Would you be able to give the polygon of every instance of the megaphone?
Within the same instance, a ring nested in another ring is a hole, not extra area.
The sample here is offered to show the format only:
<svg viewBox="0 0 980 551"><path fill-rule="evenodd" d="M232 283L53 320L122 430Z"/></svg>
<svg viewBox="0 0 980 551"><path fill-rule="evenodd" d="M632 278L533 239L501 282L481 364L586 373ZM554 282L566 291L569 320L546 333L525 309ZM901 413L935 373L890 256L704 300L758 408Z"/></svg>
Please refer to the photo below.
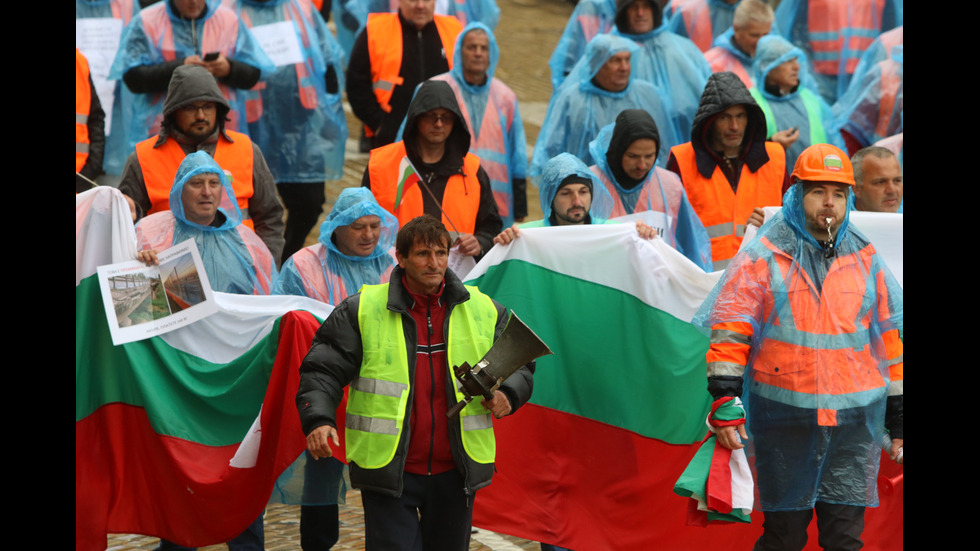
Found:
<svg viewBox="0 0 980 551"><path fill-rule="evenodd" d="M553 353L547 345L522 321L512 312L503 332L483 358L473 368L466 362L453 368L456 377L460 384L464 398L447 411L447 417L454 417L476 396L481 395L488 400L493 399L494 393L505 380L527 363L539 357Z"/></svg>

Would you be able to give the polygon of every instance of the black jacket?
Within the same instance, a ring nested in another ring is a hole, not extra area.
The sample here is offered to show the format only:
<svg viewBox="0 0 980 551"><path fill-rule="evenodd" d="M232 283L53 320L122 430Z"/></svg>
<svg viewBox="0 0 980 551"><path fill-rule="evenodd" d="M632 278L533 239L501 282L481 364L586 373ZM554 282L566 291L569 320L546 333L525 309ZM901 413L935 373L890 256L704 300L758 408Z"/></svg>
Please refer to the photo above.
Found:
<svg viewBox="0 0 980 551"><path fill-rule="evenodd" d="M301 378L296 400L304 433L308 435L316 428L325 425L336 426L337 408L343 396L343 390L360 372L363 351L358 321L358 312L361 294L357 293L347 298L334 310L315 335L312 347L300 368ZM411 410L414 398L409 394L399 445L394 457L388 465L379 469L364 469L350 463L350 477L353 486L397 497L403 492L403 474L410 441L403 436L410 435ZM409 310L413 300L402 282L403 270L396 266L391 275L388 294L388 309L401 315L404 332L410 380L414 380L417 338L417 328ZM490 483L494 470L494 464L481 464L471 461L462 446L459 423L450 423L450 443L455 462L465 481L465 492L469 495ZM510 402L513 413L530 398L533 387L533 363L512 375L500 388ZM450 319L455 306L470 299L469 293L457 277L447 269L442 297L447 310L444 322L444 333L448 335ZM494 300L497 311L495 339L501 334L508 320L507 310ZM450 375L447 379L448 404L456 403L452 385L456 378ZM414 384L409 392L414 394Z"/></svg>
<svg viewBox="0 0 980 551"><path fill-rule="evenodd" d="M394 87L390 101L391 111L386 113L379 104L373 92L371 61L367 38L367 26L357 37L351 52L346 84L347 95L353 112L361 121L375 132L371 147L380 147L394 142L400 125L412 100L413 93L419 84L432 77L449 71L449 62L435 23L431 21L419 31L398 12L398 17L401 24L402 53L399 74L403 79L403 83Z"/></svg>

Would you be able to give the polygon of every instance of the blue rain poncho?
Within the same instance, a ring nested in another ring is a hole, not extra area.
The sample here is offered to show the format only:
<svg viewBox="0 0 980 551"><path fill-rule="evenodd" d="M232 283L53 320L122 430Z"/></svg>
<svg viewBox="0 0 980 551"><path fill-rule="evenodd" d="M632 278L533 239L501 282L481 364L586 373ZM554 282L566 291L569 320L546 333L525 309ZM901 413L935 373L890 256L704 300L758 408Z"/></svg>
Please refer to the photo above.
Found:
<svg viewBox="0 0 980 551"><path fill-rule="evenodd" d="M667 219L666 233L662 237L673 247L707 273L712 270L711 243L706 230L690 203L682 183L677 175L660 167L653 167L648 174L646 180L632 189L626 189L618 182L609 164L607 153L617 124L613 123L604 127L589 147L596 164L590 170L600 173L601 187L612 188L611 194L614 202L619 204L622 208L613 208L612 217L650 210L664 213Z"/></svg>
<svg viewBox="0 0 980 551"><path fill-rule="evenodd" d="M755 84L752 74L753 58L742 51L733 43L734 29L730 27L727 31L715 38L712 48L705 53L705 58L713 72L723 72L727 71L734 72L743 82L747 88L752 88Z"/></svg>
<svg viewBox="0 0 980 551"><path fill-rule="evenodd" d="M348 295L358 292L362 285L386 282L394 264L390 251L394 245L398 229L398 220L380 206L369 189L361 187L344 189L320 228L319 243L300 250L285 262L272 294L306 296L333 305L339 305ZM381 223L381 232L377 245L372 253L366 256L350 256L341 252L331 238L338 227L349 225L361 217L370 215L379 216Z"/></svg>
<svg viewBox="0 0 980 551"><path fill-rule="evenodd" d="M676 133L676 127L671 118L668 104L660 90L648 82L632 78L624 91L612 92L600 88L591 81L609 59L620 52L635 54L639 48L632 40L609 34L598 36L588 44L584 57L578 62L570 75L553 94L533 152L530 173L532 178L539 176L546 162L561 153L571 153L587 164L594 163L588 147L603 126L613 122L621 111L628 109L642 109L647 111L656 122L661 134L661 149L666 150L687 140ZM658 159L658 165L665 167L666 159Z"/></svg>
<svg viewBox="0 0 980 551"><path fill-rule="evenodd" d="M808 146L819 143L834 143L839 146L844 145L831 134L833 119L831 109L816 91L815 83L808 71L805 53L778 35L766 35L758 41L752 75L758 86L749 91L765 114L767 127L766 137L771 137L775 132L797 127L799 131L799 138L786 151L786 166L793 167L797 158ZM772 70L794 59L798 60L800 67L799 76L800 82L795 90L783 96L779 96L765 89L766 78Z"/></svg>
<svg viewBox="0 0 980 551"><path fill-rule="evenodd" d="M598 35L609 32L613 27L616 14L616 5L615 0L580 0L572 13L549 61L553 88L556 91L578 61L583 57L588 43Z"/></svg>
<svg viewBox="0 0 980 551"><path fill-rule="evenodd" d="M134 95L121 81L116 81L113 92L111 119L111 127L107 130L103 169L107 174L119 176L122 172L130 150L126 150L126 135L133 107ZM76 0L76 19L101 18L118 18L123 21L123 29L140 11L140 4L138 0ZM118 11L119 15L113 14L114 10ZM103 100L103 107L107 103Z"/></svg>
<svg viewBox="0 0 980 551"><path fill-rule="evenodd" d="M345 58L349 58L354 43L358 34L364 30L369 13L390 13L398 11L398 0L338 0L333 3L334 20L336 24L337 38L343 49ZM436 13L456 17L464 26L476 22L482 23L491 29L495 29L499 21L500 10L494 0L448 0L446 13L440 13L438 4Z"/></svg>
<svg viewBox="0 0 980 551"><path fill-rule="evenodd" d="M483 168L490 180L493 192L504 227L508 227L514 223L514 180L524 180L527 175L527 143L516 95L510 88L494 76L499 59L499 50L497 42L490 28L480 23L471 23L464 28L457 38L454 53L453 69L448 73L436 76L431 80L444 80L452 87L471 135L470 152L479 157ZM474 30L484 30L489 41L489 61L486 83L479 85L468 84L463 76L462 45L467 34ZM526 197L522 197L521 202L526 204ZM398 139L403 135L400 129Z"/></svg>
<svg viewBox="0 0 980 551"><path fill-rule="evenodd" d="M136 226L138 246L140 250L152 249L160 251L192 238L197 246L213 291L250 295L268 295L277 277L275 261L265 244L251 229L241 223L241 214L230 182L221 168L207 152L199 151L186 156L178 168L169 198L170 210L153 214L142 219ZM182 194L185 184L197 174L218 174L223 190L214 224L206 226L189 221L185 215Z"/></svg>
<svg viewBox="0 0 980 551"><path fill-rule="evenodd" d="M303 183L321 183L326 179L334 180L342 178L347 128L341 97L344 87L343 54L319 13L309 3L296 0L241 0L240 17L249 29L287 21L292 22L298 43L302 51L303 63L281 66L252 89L240 92L248 104L248 128L251 138L260 146L276 182ZM332 67L336 80L336 88L328 92L325 79L328 69Z"/></svg>
<svg viewBox="0 0 980 551"><path fill-rule="evenodd" d="M777 32L804 51L810 63L809 69L816 80L820 94L829 104L833 104L846 90L857 63L870 42L882 32L903 24L903 0L812 0L782 0L776 9L773 32ZM832 44L836 47L825 47Z"/></svg>
<svg viewBox="0 0 980 551"><path fill-rule="evenodd" d="M807 232L803 204L803 183L796 183L784 194L782 211L764 224L755 238L735 257L692 321L712 337L712 350L709 354L708 373L738 375L737 368L744 368L744 381L739 380L747 413L748 447L754 453L762 511L810 510L816 501L861 506L877 506L876 483L885 420L886 396L902 398L902 348L897 336L903 328L903 291L866 238L852 227L846 214L836 236L836 257L827 259L817 241ZM722 329L724 324L748 324L752 334ZM716 345L726 347L725 362L712 360ZM894 368L897 380L890 379Z"/></svg>
<svg viewBox="0 0 980 551"><path fill-rule="evenodd" d="M738 3L731 4L722 0L671 0L664 8L664 20L669 30L678 35L689 39L693 42L703 51L707 51L717 37L733 26L734 13ZM708 32L702 34L702 29Z"/></svg>
<svg viewBox="0 0 980 551"><path fill-rule="evenodd" d="M592 189L592 196L589 214L591 224L605 224L613 208L613 199L605 187L579 158L569 153L561 153L548 161L544 167L539 185L539 194L540 206L544 216L542 220L525 223L519 226L525 228L551 226L552 203L560 187L563 180L570 176L576 176L590 180Z"/></svg>
<svg viewBox="0 0 980 551"><path fill-rule="evenodd" d="M904 132L904 97L903 44L892 47L891 57L865 72L860 81L855 81L844 96L833 107L835 137L842 132L849 133L863 148L887 137Z"/></svg>
<svg viewBox="0 0 980 551"><path fill-rule="evenodd" d="M896 46L904 44L904 26L899 27L883 33L876 38L862 55L855 69L848 86L848 90L862 82L867 72L874 70L878 64L887 60L891 57L892 49Z"/></svg>
<svg viewBox="0 0 980 551"><path fill-rule="evenodd" d="M644 34L627 34L624 19L625 11L632 2L627 1L622 3L617 21L617 29L612 33L633 40L641 49L631 57L632 77L652 83L663 92L662 98L671 116L676 136L689 136L706 82L712 71L703 54L694 43L667 30L667 26L663 24ZM652 9L659 10L658 5L652 1ZM658 119L660 129L666 128Z"/></svg>
<svg viewBox="0 0 980 551"><path fill-rule="evenodd" d="M143 65L155 65L196 55L202 58L208 53L217 51L230 59L258 68L264 78L276 70L256 40L232 10L222 6L218 0L208 0L205 14L199 20L187 21L172 11L171 2L162 1L143 10L126 28L121 39L120 48L110 71L109 79L122 79L124 74L132 68ZM163 119L163 106L166 93L135 94L130 125L126 133L126 148L130 153L139 142L157 134ZM247 133L244 97L238 91L218 82L219 86L231 107L225 129Z"/></svg>

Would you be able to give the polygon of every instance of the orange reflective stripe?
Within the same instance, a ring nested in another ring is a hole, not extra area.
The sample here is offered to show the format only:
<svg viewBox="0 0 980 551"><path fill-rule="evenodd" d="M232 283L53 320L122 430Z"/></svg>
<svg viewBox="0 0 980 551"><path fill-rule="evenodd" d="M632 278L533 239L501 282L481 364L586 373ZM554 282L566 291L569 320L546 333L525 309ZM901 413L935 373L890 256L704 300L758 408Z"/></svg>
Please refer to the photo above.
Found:
<svg viewBox="0 0 980 551"><path fill-rule="evenodd" d="M693 145L689 142L670 149L677 162L683 184L691 204L703 224L708 231L712 246L712 256L716 270L734 256L740 246L744 232L744 224L756 207L781 206L782 186L785 176L785 153L780 145L772 142L766 142L765 147L770 159L754 174L743 164L736 193L732 191L730 184L720 168L716 166L710 179L706 179L698 172Z"/></svg>
<svg viewBox="0 0 980 551"><path fill-rule="evenodd" d="M395 203L398 191L399 167L402 159L406 157L404 142L400 141L371 151L368 168L372 192L380 205L398 218L400 227L424 213L422 189L420 185L414 185L404 190L400 204L396 208ZM463 168L464 175L453 175L448 179L442 201L442 221L448 230L471 234L475 232L475 224L479 208L481 187L477 175L480 164L479 158L468 153L464 159Z"/></svg>
<svg viewBox="0 0 980 551"><path fill-rule="evenodd" d="M75 122L76 132L76 172L80 171L88 160L90 139L87 127L91 104L91 88L89 80L89 65L84 56L76 48L76 118Z"/></svg>
<svg viewBox="0 0 980 551"><path fill-rule="evenodd" d="M186 155L178 143L169 137L160 147L153 147L158 137L152 137L137 144L136 151L140 167L142 171L148 198L151 204L148 214L169 210L169 194L174 182L178 167ZM226 131L235 142L230 142L221 135L216 145L214 158L220 167L232 174L232 184L244 223L251 228L255 226L248 216L248 201L254 193L252 172L253 166L253 147L248 137L236 132Z"/></svg>

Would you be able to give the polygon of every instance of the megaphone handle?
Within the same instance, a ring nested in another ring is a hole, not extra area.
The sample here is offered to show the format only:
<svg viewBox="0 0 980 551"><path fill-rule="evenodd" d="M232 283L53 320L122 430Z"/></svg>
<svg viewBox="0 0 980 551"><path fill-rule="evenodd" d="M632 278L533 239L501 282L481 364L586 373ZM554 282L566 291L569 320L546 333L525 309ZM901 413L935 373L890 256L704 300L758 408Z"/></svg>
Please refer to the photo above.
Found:
<svg viewBox="0 0 980 551"><path fill-rule="evenodd" d="M467 395L464 399L456 403L447 413L447 418L452 418L458 415L462 410L473 398Z"/></svg>

